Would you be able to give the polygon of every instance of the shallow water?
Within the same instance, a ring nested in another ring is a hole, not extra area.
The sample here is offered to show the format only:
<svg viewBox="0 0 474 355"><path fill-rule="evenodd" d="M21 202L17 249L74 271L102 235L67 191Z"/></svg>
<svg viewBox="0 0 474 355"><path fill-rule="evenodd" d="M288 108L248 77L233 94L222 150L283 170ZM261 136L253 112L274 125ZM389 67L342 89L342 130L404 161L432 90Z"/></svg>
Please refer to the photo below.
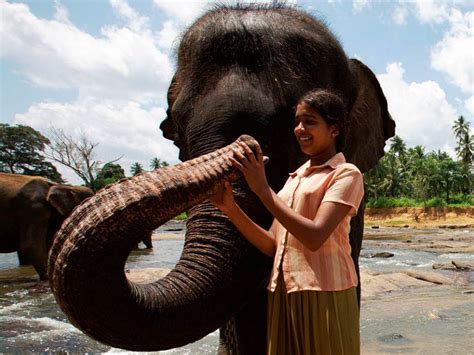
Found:
<svg viewBox="0 0 474 355"><path fill-rule="evenodd" d="M362 349L363 354L403 353L455 354L468 353L472 350L474 331L474 292L471 274L471 282L467 287L439 286L413 290L407 290L385 294L363 302L361 309L361 327ZM62 351L82 353L89 352L122 352L99 343L83 334L69 323L57 305L46 282L39 282L32 267L18 267L16 254L0 254L0 353L21 352L57 352ZM361 267L370 271L391 272L409 267L429 270L433 262L445 262L453 259L462 260L474 260L473 254L435 253L401 249L388 249L384 246L363 249L362 256L381 251L388 251L394 253L394 257L385 259L361 257ZM133 252L129 258L126 268L147 268L151 267L172 268L180 256L184 240L160 240L153 241L154 247L153 251L142 250ZM181 348L159 352L181 354L215 354L218 342L218 330L199 341Z"/></svg>

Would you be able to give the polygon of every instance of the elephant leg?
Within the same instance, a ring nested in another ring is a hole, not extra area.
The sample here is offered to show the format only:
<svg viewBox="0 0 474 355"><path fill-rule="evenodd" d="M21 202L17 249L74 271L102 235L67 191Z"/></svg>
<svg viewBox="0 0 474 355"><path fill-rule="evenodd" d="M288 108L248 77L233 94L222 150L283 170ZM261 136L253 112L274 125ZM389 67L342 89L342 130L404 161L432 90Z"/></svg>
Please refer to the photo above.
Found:
<svg viewBox="0 0 474 355"><path fill-rule="evenodd" d="M220 329L220 344L218 350L218 355L239 354L257 355L266 353L267 333L267 292L268 277L265 277L256 292L253 298L233 317ZM271 267L270 259L268 267Z"/></svg>
<svg viewBox="0 0 474 355"><path fill-rule="evenodd" d="M142 241L145 245L147 249L151 249L153 248L152 239L152 232L150 232Z"/></svg>
<svg viewBox="0 0 474 355"><path fill-rule="evenodd" d="M357 292L358 303L360 309L361 293L361 285L359 263L359 257L362 245L364 226L365 198L364 200L363 198L356 216L352 218L351 223L350 239L351 251L351 256L353 260L355 267L358 279Z"/></svg>
<svg viewBox="0 0 474 355"><path fill-rule="evenodd" d="M18 250L17 252L19 263L22 266L27 265L31 265L32 263L32 262L27 252L26 254L22 249L22 251Z"/></svg>
<svg viewBox="0 0 474 355"><path fill-rule="evenodd" d="M50 212L44 209L32 209L30 212L30 219L20 227L20 233L18 254L21 266L22 261L26 261L33 265L41 280L47 280L47 263L48 249L47 240L48 224L50 216Z"/></svg>
<svg viewBox="0 0 474 355"><path fill-rule="evenodd" d="M237 345L237 353L242 354L257 355L266 353L267 333L267 287L268 279L265 277L265 284L260 287L255 296L235 317L235 325Z"/></svg>

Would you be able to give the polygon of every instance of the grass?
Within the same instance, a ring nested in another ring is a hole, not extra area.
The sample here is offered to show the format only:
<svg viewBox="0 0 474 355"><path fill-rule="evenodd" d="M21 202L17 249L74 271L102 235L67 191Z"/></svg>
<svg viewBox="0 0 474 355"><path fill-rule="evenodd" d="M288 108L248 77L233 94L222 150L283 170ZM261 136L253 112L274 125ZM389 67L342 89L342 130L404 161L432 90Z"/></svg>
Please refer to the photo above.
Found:
<svg viewBox="0 0 474 355"><path fill-rule="evenodd" d="M177 220L181 220L179 221L185 220L189 217L188 216L186 212L184 212L174 218Z"/></svg>
<svg viewBox="0 0 474 355"><path fill-rule="evenodd" d="M455 195L450 199L449 203L444 199L440 197L435 197L425 201L418 200L406 197L381 197L377 199L369 199L367 203L367 208L384 208L407 207L469 207L474 206L474 195Z"/></svg>

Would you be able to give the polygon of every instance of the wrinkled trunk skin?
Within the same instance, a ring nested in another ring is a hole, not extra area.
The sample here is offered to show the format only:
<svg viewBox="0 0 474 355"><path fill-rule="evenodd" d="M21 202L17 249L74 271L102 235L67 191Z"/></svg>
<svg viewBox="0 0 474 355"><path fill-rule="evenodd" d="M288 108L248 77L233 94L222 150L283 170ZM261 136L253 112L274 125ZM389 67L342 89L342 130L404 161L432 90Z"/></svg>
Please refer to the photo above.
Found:
<svg viewBox="0 0 474 355"><path fill-rule="evenodd" d="M183 163L126 179L102 190L75 210L58 233L50 253L48 270L51 287L58 303L73 324L98 341L127 350L152 351L173 348L199 339L218 328L241 309L261 285L270 265L267 259L241 237L227 218L209 204L199 204L213 194L225 179L235 181L239 176L228 159L238 144L234 143L214 152ZM127 280L124 267L128 256L143 234L151 231L181 212L191 210L182 257L175 268L164 278L150 284L136 284ZM252 147L257 143L250 136L241 136L240 139Z"/></svg>

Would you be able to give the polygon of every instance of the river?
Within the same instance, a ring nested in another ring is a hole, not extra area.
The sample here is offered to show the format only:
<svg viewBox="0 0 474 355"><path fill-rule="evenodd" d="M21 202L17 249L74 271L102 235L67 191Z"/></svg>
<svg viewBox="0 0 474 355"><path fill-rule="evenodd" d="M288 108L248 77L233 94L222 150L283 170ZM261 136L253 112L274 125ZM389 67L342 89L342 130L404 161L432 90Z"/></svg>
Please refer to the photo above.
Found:
<svg viewBox="0 0 474 355"><path fill-rule="evenodd" d="M444 285L397 291L363 299L361 310L361 337L363 354L397 353L462 354L471 352L474 344L474 278L472 273L465 273L469 283L464 285ZM0 254L0 353L37 352L71 352L78 353L119 352L123 351L99 343L85 335L69 323L57 305L46 282L39 282L32 267L26 266L19 268L16 253ZM361 257L361 270L376 272L393 272L405 267L430 270L433 263L446 261L454 258L462 260L474 260L474 254L444 253L401 249L394 244L393 248L368 243L361 255L368 255L381 251L393 252L394 257L385 259ZM130 255L126 268L172 268L179 258L184 243L183 239L153 240L154 249L150 251L145 250L135 251ZM155 354L215 354L218 342L218 330L196 342L177 349L157 352ZM171 228L164 226L157 233L185 233L175 226ZM474 234L471 229L466 232Z"/></svg>

